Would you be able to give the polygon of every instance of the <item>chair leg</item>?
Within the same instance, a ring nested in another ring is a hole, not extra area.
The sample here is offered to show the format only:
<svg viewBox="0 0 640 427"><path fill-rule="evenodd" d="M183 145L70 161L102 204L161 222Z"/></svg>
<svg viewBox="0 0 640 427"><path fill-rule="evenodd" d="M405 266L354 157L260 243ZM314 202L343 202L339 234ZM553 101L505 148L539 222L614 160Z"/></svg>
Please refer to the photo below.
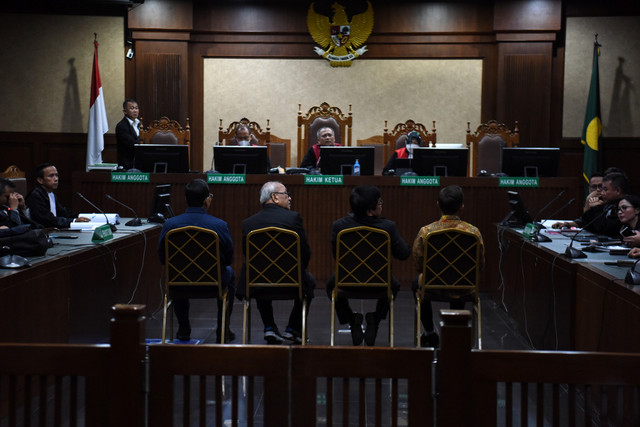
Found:
<svg viewBox="0 0 640 427"><path fill-rule="evenodd" d="M332 294L331 301L331 320L330 325L331 323L330 341L330 345L334 347L334 342L335 322L335 289Z"/></svg>
<svg viewBox="0 0 640 427"><path fill-rule="evenodd" d="M417 348L421 347L420 339L421 325L421 320L420 316L421 310L421 298L418 296L416 296L415 317L414 329L415 335L414 333L415 344Z"/></svg>
<svg viewBox="0 0 640 427"><path fill-rule="evenodd" d="M477 322L476 320L477 328L477 335L478 349L481 350L482 348L481 326L481 302L479 298L476 299L476 304Z"/></svg>
<svg viewBox="0 0 640 427"><path fill-rule="evenodd" d="M220 335L220 342L221 344L225 344L225 340L226 326L227 321L226 316L228 299L227 301L227 293L225 293L223 297L222 306L222 329ZM220 328L220 325L218 325L218 328Z"/></svg>
<svg viewBox="0 0 640 427"><path fill-rule="evenodd" d="M166 340L166 323L167 319L168 301L168 297L166 293L165 292L164 299L163 313L162 334L162 344L164 344Z"/></svg>
<svg viewBox="0 0 640 427"><path fill-rule="evenodd" d="M247 338L247 326L248 316L249 304L250 304L249 300L245 298L243 301L243 320L242 345L246 344Z"/></svg>
<svg viewBox="0 0 640 427"><path fill-rule="evenodd" d="M306 345L307 335L307 304L306 299L303 299L302 304L303 304L302 309L302 346Z"/></svg>
<svg viewBox="0 0 640 427"><path fill-rule="evenodd" d="M389 331L389 339L390 347L394 348L394 298L391 298L390 303L390 310Z"/></svg>

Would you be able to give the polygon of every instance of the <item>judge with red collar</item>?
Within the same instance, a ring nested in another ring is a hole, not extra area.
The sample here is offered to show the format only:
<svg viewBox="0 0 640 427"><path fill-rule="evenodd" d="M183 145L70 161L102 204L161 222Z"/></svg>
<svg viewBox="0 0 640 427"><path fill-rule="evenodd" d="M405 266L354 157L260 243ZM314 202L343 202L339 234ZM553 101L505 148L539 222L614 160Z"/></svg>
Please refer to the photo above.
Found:
<svg viewBox="0 0 640 427"><path fill-rule="evenodd" d="M335 142L335 134L333 129L329 127L323 127L318 130L316 135L318 142L311 147L309 149L302 160L300 166L301 168L316 169L321 169L320 146L339 146L341 145Z"/></svg>
<svg viewBox="0 0 640 427"><path fill-rule="evenodd" d="M395 150L384 169L383 173L391 169L396 169L396 159L409 159L413 158L413 149L424 146L422 139L420 135L417 131L411 131L407 136L405 146L396 150Z"/></svg>

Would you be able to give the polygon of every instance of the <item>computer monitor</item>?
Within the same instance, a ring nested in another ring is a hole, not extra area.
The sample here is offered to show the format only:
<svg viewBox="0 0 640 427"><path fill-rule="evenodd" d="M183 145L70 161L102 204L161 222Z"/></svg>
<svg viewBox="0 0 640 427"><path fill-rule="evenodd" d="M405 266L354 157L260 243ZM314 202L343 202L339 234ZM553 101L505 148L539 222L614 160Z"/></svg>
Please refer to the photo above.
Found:
<svg viewBox="0 0 640 427"><path fill-rule="evenodd" d="M518 192L514 191L507 191L509 207L510 207L510 213L502 220L501 225L519 228L524 227L528 223L532 223L532 219L523 202Z"/></svg>
<svg viewBox="0 0 640 427"><path fill-rule="evenodd" d="M214 146L213 151L215 170L221 173L228 174L268 174L269 162L266 146Z"/></svg>
<svg viewBox="0 0 640 427"><path fill-rule="evenodd" d="M148 222L159 223L164 223L166 219L174 216L173 212L170 205L170 200L171 184L162 184L155 186L151 203Z"/></svg>
<svg viewBox="0 0 640 427"><path fill-rule="evenodd" d="M320 151L321 173L324 175L352 175L354 162L357 160L360 165L360 175L374 175L375 151L375 147L353 147L321 146Z"/></svg>
<svg viewBox="0 0 640 427"><path fill-rule="evenodd" d="M411 164L413 171L420 176L467 176L468 148L431 148L421 147L413 149L413 157Z"/></svg>
<svg viewBox="0 0 640 427"><path fill-rule="evenodd" d="M503 148L502 171L509 176L524 177L556 177L558 168L559 156L560 149L556 147L534 147L518 148L514 147L510 148Z"/></svg>
<svg viewBox="0 0 640 427"><path fill-rule="evenodd" d="M143 172L156 173L184 173L189 172L189 145L159 144L136 144L134 147L134 168Z"/></svg>

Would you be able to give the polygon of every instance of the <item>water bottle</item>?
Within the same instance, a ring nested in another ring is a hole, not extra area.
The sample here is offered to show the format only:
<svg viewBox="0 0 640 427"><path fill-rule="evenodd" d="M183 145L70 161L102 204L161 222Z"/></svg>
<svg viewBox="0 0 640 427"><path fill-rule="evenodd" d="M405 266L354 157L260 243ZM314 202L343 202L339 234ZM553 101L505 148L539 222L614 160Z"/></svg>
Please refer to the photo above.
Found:
<svg viewBox="0 0 640 427"><path fill-rule="evenodd" d="M355 176L360 176L360 166L359 161L357 158L353 166L352 175Z"/></svg>

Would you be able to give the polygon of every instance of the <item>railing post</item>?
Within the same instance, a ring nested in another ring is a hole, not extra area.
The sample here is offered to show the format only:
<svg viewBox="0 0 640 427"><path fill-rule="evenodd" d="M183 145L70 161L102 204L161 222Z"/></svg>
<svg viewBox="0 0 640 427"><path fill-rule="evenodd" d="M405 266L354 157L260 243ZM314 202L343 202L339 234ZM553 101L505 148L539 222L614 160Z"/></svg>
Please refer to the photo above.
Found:
<svg viewBox="0 0 640 427"><path fill-rule="evenodd" d="M109 426L124 426L139 427L144 426L145 407L144 400L144 381L146 377L144 373L145 341L144 317L145 305L130 305L118 304L112 307L113 317L111 321L111 357L110 366L106 367L109 373Z"/></svg>
<svg viewBox="0 0 640 427"><path fill-rule="evenodd" d="M437 402L437 426L454 426L471 425L471 403L472 403L470 362L472 329L471 324L471 312L467 310L441 310L441 349L438 356L438 361L440 381L440 390Z"/></svg>

